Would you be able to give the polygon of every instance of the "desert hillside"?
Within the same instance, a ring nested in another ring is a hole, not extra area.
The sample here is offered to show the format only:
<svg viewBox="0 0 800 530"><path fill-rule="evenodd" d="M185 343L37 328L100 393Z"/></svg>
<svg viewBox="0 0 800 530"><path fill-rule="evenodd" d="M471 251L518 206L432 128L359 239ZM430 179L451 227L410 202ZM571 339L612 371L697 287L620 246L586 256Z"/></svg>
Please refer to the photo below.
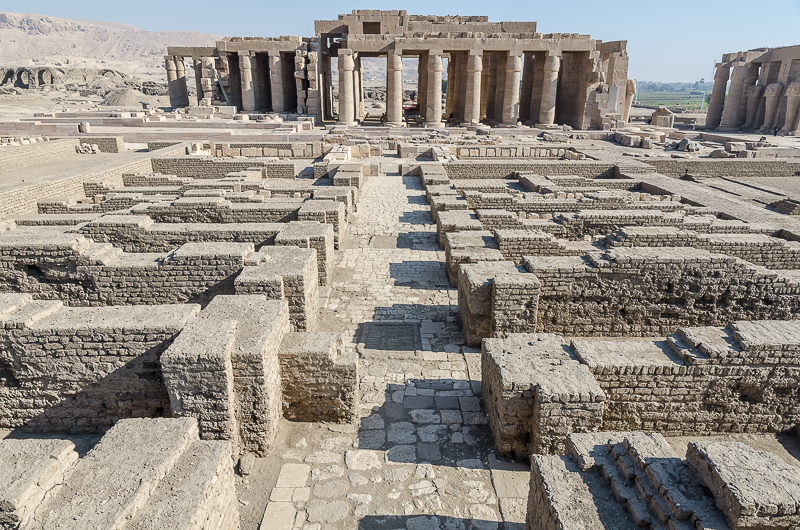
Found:
<svg viewBox="0 0 800 530"><path fill-rule="evenodd" d="M160 67L163 72L163 57L169 45L202 46L212 46L220 37L204 33L171 31L165 32L151 32L132 26L119 23L63 19L35 14L0 12L0 65L16 66L45 65L84 67L111 67L127 73L148 76L152 69Z"/></svg>

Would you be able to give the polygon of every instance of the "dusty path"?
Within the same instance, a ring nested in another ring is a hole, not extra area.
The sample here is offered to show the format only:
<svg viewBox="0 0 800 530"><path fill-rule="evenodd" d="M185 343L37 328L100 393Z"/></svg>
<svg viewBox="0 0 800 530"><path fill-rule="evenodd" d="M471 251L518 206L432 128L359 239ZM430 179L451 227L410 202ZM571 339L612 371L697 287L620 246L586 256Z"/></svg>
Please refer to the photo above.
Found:
<svg viewBox="0 0 800 530"><path fill-rule="evenodd" d="M277 486L264 489L248 484L240 487L245 526L261 520L267 497L271 499L262 528L337 529L501 529L523 529L529 471L525 465L497 461L477 392L480 379L478 353L465 347L457 322L457 293L447 282L444 252L438 248L433 223L419 178L394 176L370 177L361 191L358 209L337 257L337 266L329 304L323 315L320 329L344 331L346 345L360 351L361 419L359 427L284 422L272 456L257 463L256 472L280 471Z"/></svg>

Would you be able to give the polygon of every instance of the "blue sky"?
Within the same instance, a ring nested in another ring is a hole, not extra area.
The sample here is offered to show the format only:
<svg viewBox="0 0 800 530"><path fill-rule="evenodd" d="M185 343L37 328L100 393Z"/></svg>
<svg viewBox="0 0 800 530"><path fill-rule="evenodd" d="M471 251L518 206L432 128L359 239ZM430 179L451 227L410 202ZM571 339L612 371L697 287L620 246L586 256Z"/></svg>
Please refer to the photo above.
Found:
<svg viewBox="0 0 800 530"><path fill-rule="evenodd" d="M116 1L78 0L0 0L0 11L36 13L65 18L122 22L152 31L191 30L229 36L265 36L290 35L313 36L313 19L332 19L355 8L382 9L405 9L412 14L436 14L487 15L493 21L513 20L536 21L541 33L557 32L589 34L601 40L627 40L630 59L629 76L648 81L693 81L713 78L713 65L723 54L759 47L774 47L800 44L800 0L741 1L737 0L666 0L662 2L647 0L518 0L513 2L476 0L404 1L334 2L321 0L271 1L152 0Z"/></svg>

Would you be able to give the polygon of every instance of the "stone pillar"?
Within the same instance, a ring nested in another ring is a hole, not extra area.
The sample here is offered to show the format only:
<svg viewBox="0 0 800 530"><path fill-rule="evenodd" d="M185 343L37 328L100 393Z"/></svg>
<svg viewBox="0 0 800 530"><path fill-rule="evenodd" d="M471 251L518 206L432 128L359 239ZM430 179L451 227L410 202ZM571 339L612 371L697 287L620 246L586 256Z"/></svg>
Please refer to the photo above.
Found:
<svg viewBox="0 0 800 530"><path fill-rule="evenodd" d="M213 86L216 80L215 62L213 57L203 57L201 60L201 88L202 98L200 101L200 106L208 107L212 106L213 96Z"/></svg>
<svg viewBox="0 0 800 530"><path fill-rule="evenodd" d="M360 57L354 54L353 85L353 91L355 114L356 120L363 118L363 98Z"/></svg>
<svg viewBox="0 0 800 530"><path fill-rule="evenodd" d="M242 110L246 112L250 112L254 111L256 107L255 102L255 93L252 70L252 58L248 52L239 52L240 73L242 101Z"/></svg>
<svg viewBox="0 0 800 530"><path fill-rule="evenodd" d="M706 128L712 130L719 127L722 117L730 69L729 65L720 63L717 66L714 83L709 103L706 119Z"/></svg>
<svg viewBox="0 0 800 530"><path fill-rule="evenodd" d="M764 87L759 85L749 87L747 94L746 121L742 128L745 130L751 130L755 128L755 123L756 115Z"/></svg>
<svg viewBox="0 0 800 530"><path fill-rule="evenodd" d="M787 101L785 118L783 127L778 134L784 136L792 134L796 129L796 118L798 114L798 104L800 104L800 82L796 81L789 84L786 89L785 93Z"/></svg>
<svg viewBox="0 0 800 530"><path fill-rule="evenodd" d="M509 126L515 126L519 120L520 104L520 87L522 68L522 57L518 55L509 55L506 64L506 74L502 120L503 124Z"/></svg>
<svg viewBox="0 0 800 530"><path fill-rule="evenodd" d="M533 53L526 53L524 56L523 69L521 79L520 110L519 115L519 119L524 122L528 121L530 117L530 111L533 88L533 79L535 59Z"/></svg>
<svg viewBox="0 0 800 530"><path fill-rule="evenodd" d="M738 131L740 123L739 118L739 114L744 87L744 83L747 77L747 68L744 62L735 63L731 77L731 81L725 103L721 121L717 131L726 132L734 132Z"/></svg>
<svg viewBox="0 0 800 530"><path fill-rule="evenodd" d="M396 126L402 126L403 122L403 111L402 107L403 99L402 72L402 54L395 51L390 51L387 56L387 121L389 125Z"/></svg>
<svg viewBox="0 0 800 530"><path fill-rule="evenodd" d="M193 67L195 74L196 89L196 93L197 105L200 105L203 97L202 76L202 63L200 58L193 58Z"/></svg>
<svg viewBox="0 0 800 530"><path fill-rule="evenodd" d="M455 61L454 60L454 54L451 53L448 59L447 72L447 88L445 98L445 113L449 119L450 114L455 113L453 108L454 102L451 96L453 90L453 82L455 77L454 70Z"/></svg>
<svg viewBox="0 0 800 530"><path fill-rule="evenodd" d="M428 70L427 65L428 57L427 53L421 53L418 57L418 75L417 96L420 118L423 119L426 117L427 100L427 88Z"/></svg>
<svg viewBox="0 0 800 530"><path fill-rule="evenodd" d="M480 122L481 98L482 59L481 55L469 53L467 60L465 85L466 89L465 101L464 122L467 124L476 124Z"/></svg>
<svg viewBox="0 0 800 530"><path fill-rule="evenodd" d="M280 52L270 51L268 55L270 82L270 87L272 107L272 111L277 113L286 111L283 82L282 59Z"/></svg>
<svg viewBox="0 0 800 530"><path fill-rule="evenodd" d="M783 92L783 83L772 83L766 87L764 95L765 101L765 105L764 124L758 132L762 134L772 134L776 123L777 123L780 97Z"/></svg>
<svg viewBox="0 0 800 530"><path fill-rule="evenodd" d="M627 79L626 86L625 101L625 105L623 111L623 122L628 123L633 100L635 95L637 92L637 83L635 79Z"/></svg>
<svg viewBox="0 0 800 530"><path fill-rule="evenodd" d="M460 52L451 54L451 60L453 63L453 79L448 80L448 98L453 97L452 111L454 116L454 120L459 121L463 121L463 102L462 95L463 91L462 86L463 82L462 65L464 58L464 54Z"/></svg>
<svg viewBox="0 0 800 530"><path fill-rule="evenodd" d="M556 111L556 102L558 75L561 61L559 56L555 55L549 55L545 57L544 66L544 76L542 88L542 94L539 117L539 124L546 125L551 125L555 123Z"/></svg>
<svg viewBox="0 0 800 530"><path fill-rule="evenodd" d="M339 81L339 119L338 123L344 125L355 125L354 77L353 78L354 64L354 60L352 55L340 49L338 59Z"/></svg>
<svg viewBox="0 0 800 530"><path fill-rule="evenodd" d="M441 53L429 52L427 70L428 68L426 114L425 118L427 123L431 127L440 128L444 126L442 122L442 73L443 69Z"/></svg>
<svg viewBox="0 0 800 530"><path fill-rule="evenodd" d="M492 122L496 125L501 123L503 115L503 109L506 81L506 70L507 52L501 52L497 54L497 62L495 75L496 85L493 94L493 100L488 104L492 106ZM487 106L487 115L489 114L488 105Z"/></svg>
<svg viewBox="0 0 800 530"><path fill-rule="evenodd" d="M167 80L170 103L170 107L180 107L180 97L178 87L176 66L174 56L166 56L164 57L167 76Z"/></svg>
<svg viewBox="0 0 800 530"><path fill-rule="evenodd" d="M177 79L178 89L180 102L180 106L184 107L189 106L189 99L187 81L185 70L184 58L176 55L175 59Z"/></svg>

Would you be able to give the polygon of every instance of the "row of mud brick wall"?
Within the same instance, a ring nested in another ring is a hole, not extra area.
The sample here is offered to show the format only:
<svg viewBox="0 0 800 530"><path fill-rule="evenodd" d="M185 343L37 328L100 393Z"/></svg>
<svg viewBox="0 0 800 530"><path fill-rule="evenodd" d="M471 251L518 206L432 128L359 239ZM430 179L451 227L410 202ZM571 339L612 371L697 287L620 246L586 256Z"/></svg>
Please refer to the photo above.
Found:
<svg viewBox="0 0 800 530"><path fill-rule="evenodd" d="M0 425L7 428L25 427L33 430L56 431L79 430L85 432L102 432L121 418L162 416L170 407L169 398L162 379L159 358L179 330L170 329L138 331L131 329L110 331L86 330L57 332L50 330L17 329L5 331L7 353L0 357L0 373L4 372L2 364L10 361L7 356L13 352L26 366L24 379L18 374L19 379L10 376L2 386L4 407L0 407ZM110 363L124 366L96 382L94 373L73 372L68 381L60 381L54 375L59 366L82 366L87 358L95 362L103 362L104 357Z"/></svg>
<svg viewBox="0 0 800 530"><path fill-rule="evenodd" d="M153 158L152 165L153 172L184 177L192 177L198 179L223 179L228 173L244 171L250 169L261 170L263 178L277 178L294 179L296 175L295 163L290 161L269 161L243 158L231 159L217 159L206 157L184 156L182 157L161 157Z"/></svg>
<svg viewBox="0 0 800 530"><path fill-rule="evenodd" d="M716 176L754 177L785 177L800 176L800 162L787 160L754 160L742 159L728 160L722 159L712 160L648 159L645 163L653 167L657 173L672 177L679 178L688 173L693 175Z"/></svg>
<svg viewBox="0 0 800 530"><path fill-rule="evenodd" d="M516 172L530 172L543 175L575 175L588 178L617 178L617 165L613 163L594 161L572 161L551 160L538 162L496 161L465 161L449 162L442 165L450 179L493 179L514 178Z"/></svg>

